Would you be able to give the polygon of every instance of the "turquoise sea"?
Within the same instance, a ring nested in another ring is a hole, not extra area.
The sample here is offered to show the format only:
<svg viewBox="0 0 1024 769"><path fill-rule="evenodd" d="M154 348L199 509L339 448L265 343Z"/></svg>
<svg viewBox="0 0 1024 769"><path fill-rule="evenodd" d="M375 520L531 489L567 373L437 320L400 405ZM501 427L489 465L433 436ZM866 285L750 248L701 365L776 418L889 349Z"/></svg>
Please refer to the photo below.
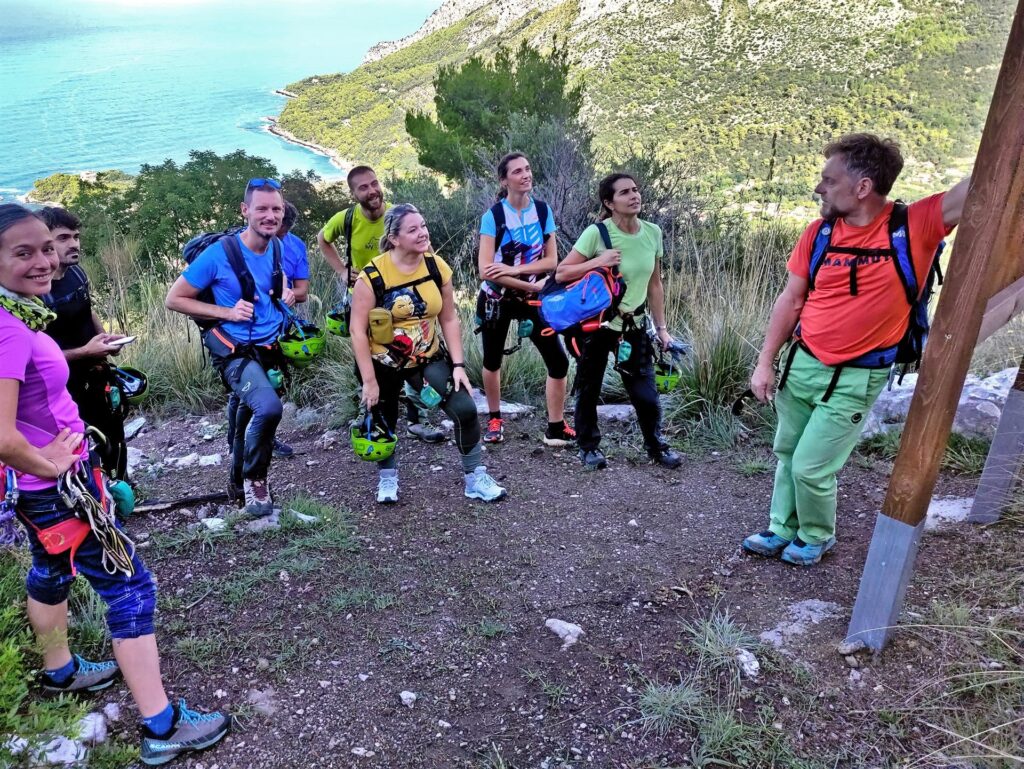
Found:
<svg viewBox="0 0 1024 769"><path fill-rule="evenodd" d="M168 157L181 162L191 149L209 149L222 154L239 149L271 159L281 171L309 168L329 178L339 173L325 157L267 134L263 117L280 113L285 99L272 92L305 76L350 70L358 65L368 48L382 40L400 38L416 30L442 0L148 0L0 0L0 201L28 192L35 180L53 173L116 168L135 173L143 163L159 163Z"/></svg>

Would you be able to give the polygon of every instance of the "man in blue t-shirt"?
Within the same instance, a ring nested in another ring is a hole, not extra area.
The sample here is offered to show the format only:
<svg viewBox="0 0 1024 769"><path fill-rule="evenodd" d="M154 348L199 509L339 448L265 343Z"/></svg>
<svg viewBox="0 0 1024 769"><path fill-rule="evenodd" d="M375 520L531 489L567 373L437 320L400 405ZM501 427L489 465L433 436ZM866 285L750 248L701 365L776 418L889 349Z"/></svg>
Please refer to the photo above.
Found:
<svg viewBox="0 0 1024 769"><path fill-rule="evenodd" d="M246 420L246 424L233 424L231 487L234 492L241 481L247 512L252 515L269 515L274 511L267 480L275 434L282 414L282 405L271 379L280 377L277 341L286 320L275 296L291 307L295 301L294 293L286 286L272 287L274 239L283 219L285 208L279 181L253 178L247 186L241 212L247 223L246 229L231 238L235 238L255 285L254 302L243 299L242 288L225 251L223 239L212 244L192 262L170 288L166 300L167 308L201 320L214 321L218 324L203 333L203 340L211 355L211 361L226 384L246 408L238 408L238 418ZM212 292L213 303L200 300L198 295L208 289Z"/></svg>
<svg viewBox="0 0 1024 769"><path fill-rule="evenodd" d="M302 303L307 302L310 276L307 247L305 243L291 231L298 219L298 210L292 203L286 200L284 217L277 235L282 244L282 269L288 281L288 286L294 294L296 303Z"/></svg>

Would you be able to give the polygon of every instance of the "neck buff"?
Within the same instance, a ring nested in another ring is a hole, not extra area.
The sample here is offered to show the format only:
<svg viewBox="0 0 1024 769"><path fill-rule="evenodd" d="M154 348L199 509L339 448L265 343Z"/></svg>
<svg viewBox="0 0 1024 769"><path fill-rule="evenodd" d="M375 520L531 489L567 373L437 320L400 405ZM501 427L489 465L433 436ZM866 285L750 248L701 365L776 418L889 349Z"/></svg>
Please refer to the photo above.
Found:
<svg viewBox="0 0 1024 769"><path fill-rule="evenodd" d="M0 308L5 309L28 326L32 331L41 331L57 317L55 312L46 307L44 303L37 297L31 297L20 295L0 286Z"/></svg>

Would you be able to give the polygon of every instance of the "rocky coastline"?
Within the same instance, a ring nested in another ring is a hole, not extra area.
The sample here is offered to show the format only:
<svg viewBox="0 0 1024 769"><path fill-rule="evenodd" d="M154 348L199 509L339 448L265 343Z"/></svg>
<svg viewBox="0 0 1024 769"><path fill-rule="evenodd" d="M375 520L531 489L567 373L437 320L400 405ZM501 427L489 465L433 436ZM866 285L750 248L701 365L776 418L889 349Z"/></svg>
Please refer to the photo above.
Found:
<svg viewBox="0 0 1024 769"><path fill-rule="evenodd" d="M337 151L299 138L289 131L280 126L277 116L264 116L265 125L264 130L284 141L301 146L313 152L327 157L333 166L341 171L346 172L356 165L350 160L341 156Z"/></svg>

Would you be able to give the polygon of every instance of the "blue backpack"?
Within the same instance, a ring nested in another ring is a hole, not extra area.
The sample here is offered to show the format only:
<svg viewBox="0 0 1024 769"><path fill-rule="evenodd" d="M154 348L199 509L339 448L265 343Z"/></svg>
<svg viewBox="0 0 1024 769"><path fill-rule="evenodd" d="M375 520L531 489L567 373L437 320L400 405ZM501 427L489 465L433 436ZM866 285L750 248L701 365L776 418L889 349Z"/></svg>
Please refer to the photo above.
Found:
<svg viewBox="0 0 1024 769"><path fill-rule="evenodd" d="M834 219L821 222L813 243L809 269L809 292L814 290L816 277L829 254L842 255L849 268L849 285L851 297L858 294L857 269L859 264L887 257L891 259L903 287L910 310L907 331L896 345L875 349L856 358L836 365L832 379L821 401L826 403L834 391L843 367L886 369L898 365L902 366L899 376L900 383L911 365L916 369L919 365L930 328L928 308L936 284L941 285L943 278L939 261L946 243L941 241L934 255L922 288L918 281L910 248L907 207L903 202L896 200L891 213L888 226L889 248L869 249L831 245L835 223ZM784 387L798 344L794 343L791 348L778 385L779 391ZM800 332L799 324L794 333L798 341Z"/></svg>
<svg viewBox="0 0 1024 769"><path fill-rule="evenodd" d="M814 290L816 277L828 254L848 255L850 295L857 296L857 266L873 259L890 257L903 287L910 309L908 328L904 336L896 345L871 351L841 365L870 368L883 368L902 363L904 374L910 365L919 366L930 328L928 313L929 303L936 284L942 285L940 258L945 246L945 241L940 243L933 257L923 288L918 283L910 248L907 207L902 201L896 201L889 219L888 232L891 246L887 249L868 249L830 245L835 221L823 221L816 235L812 249L809 274L809 292Z"/></svg>
<svg viewBox="0 0 1024 769"><path fill-rule="evenodd" d="M540 293L540 315L553 333L571 334L576 330L588 332L598 329L607 316L613 315L619 304L625 291L625 284L617 268L600 267L591 270L572 283L558 283L550 279ZM596 226L606 249L612 249L610 235L604 222L598 222Z"/></svg>

